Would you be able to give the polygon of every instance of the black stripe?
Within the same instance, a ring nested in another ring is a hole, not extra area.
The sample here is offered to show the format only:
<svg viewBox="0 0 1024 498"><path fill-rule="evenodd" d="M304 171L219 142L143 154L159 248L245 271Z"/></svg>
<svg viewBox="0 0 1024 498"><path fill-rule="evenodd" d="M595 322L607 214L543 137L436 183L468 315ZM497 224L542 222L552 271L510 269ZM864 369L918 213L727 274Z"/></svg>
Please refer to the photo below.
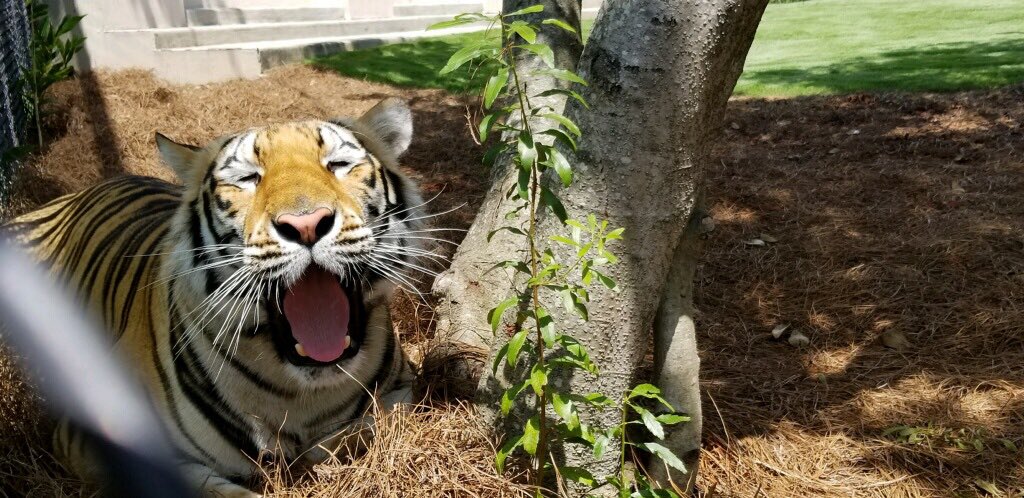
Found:
<svg viewBox="0 0 1024 498"><path fill-rule="evenodd" d="M206 463L215 463L214 458L197 443L186 429L173 395L173 387L170 383L170 379L159 356L159 349L152 318L148 313L150 337L153 345L152 360L165 393L165 401L172 419L186 439L203 457ZM173 300L173 287L167 294L166 309L170 310L172 318L174 315ZM168 352L173 356L173 346ZM173 330L174 322L171 320L170 324ZM173 337L173 332L168 336Z"/></svg>
<svg viewBox="0 0 1024 498"><path fill-rule="evenodd" d="M237 370L253 384L259 388L272 394L278 397L290 399L298 395L297 391L291 390L278 386L267 380L261 377L255 372L250 369L233 355L226 354L226 350L222 352L220 348L213 348L217 355L228 362L231 366Z"/></svg>
<svg viewBox="0 0 1024 498"><path fill-rule="evenodd" d="M190 401L199 411L211 426L215 428L230 445L253 457L258 455L259 451L249 434L241 416L233 411L220 394L214 383L202 366L190 342L186 342L184 346L174 358L175 373L182 390ZM178 329L179 321L176 309L171 309L172 330ZM174 340L170 340L171 348L174 344ZM176 333L169 336L176 337Z"/></svg>
<svg viewBox="0 0 1024 498"><path fill-rule="evenodd" d="M140 287L146 276L155 277L159 272L152 266L160 261L155 257L147 257L144 262L140 262L133 273L127 290L125 303L123 305L120 319L122 324L127 324L129 315ZM164 226L158 231L154 231L155 235L146 250L151 253L161 246L160 243L168 232L168 227Z"/></svg>

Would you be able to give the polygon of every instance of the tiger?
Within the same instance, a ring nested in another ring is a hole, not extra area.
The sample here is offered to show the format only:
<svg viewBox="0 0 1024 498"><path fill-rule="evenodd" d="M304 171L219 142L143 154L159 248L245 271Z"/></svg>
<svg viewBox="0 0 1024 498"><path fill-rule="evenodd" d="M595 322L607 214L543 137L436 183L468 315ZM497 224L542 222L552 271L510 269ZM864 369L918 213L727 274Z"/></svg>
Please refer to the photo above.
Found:
<svg viewBox="0 0 1024 498"><path fill-rule="evenodd" d="M413 136L412 112L404 101L389 97L359 117L291 122L254 128L217 139L202 147L179 143L157 132L158 153L179 179L181 185L150 177L123 176L57 199L10 222L3 230L53 274L112 335L114 350L138 376L178 453L180 473L205 496L238 497L260 496L246 486L258 470L261 455L274 454L290 461L321 462L339 447L338 434L366 420L367 409L374 403L389 407L409 402L415 375L394 332L387 302L398 287L407 285L414 258L423 251L420 236L424 206L418 186L399 170L398 159L408 148ZM93 480L99 471L93 452L72 424L63 418L54 432L55 455L74 472Z"/></svg>

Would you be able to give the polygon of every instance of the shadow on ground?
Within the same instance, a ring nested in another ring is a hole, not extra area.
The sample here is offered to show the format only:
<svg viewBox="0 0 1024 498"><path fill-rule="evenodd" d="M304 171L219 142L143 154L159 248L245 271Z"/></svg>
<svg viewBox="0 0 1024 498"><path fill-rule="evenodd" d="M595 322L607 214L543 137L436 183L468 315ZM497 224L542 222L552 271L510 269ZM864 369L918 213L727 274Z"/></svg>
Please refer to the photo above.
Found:
<svg viewBox="0 0 1024 498"><path fill-rule="evenodd" d="M848 93L869 90L886 90L896 88L908 91L945 91L976 88L991 88L1015 83L1024 80L1024 39L1019 38L992 42L971 42L949 43L885 51L866 57L851 58L838 64L786 69L750 68L743 74L738 92L764 93L763 89L796 87L812 90L816 93Z"/></svg>
<svg viewBox="0 0 1024 498"><path fill-rule="evenodd" d="M1007 493L1024 482L1020 448L1024 443L1024 374L1024 329L1019 290L1024 284L1024 144L1022 87L1002 91L931 96L860 95L731 102L724 140L709 174L711 207L718 226L708 242L698 283L707 434L705 481L738 496L776 496L969 496L980 492L978 482L988 482ZM770 331L781 323L810 337L810 347L801 350L771 336ZM902 424L923 435L917 443L887 431ZM747 245L754 239L778 241L764 246Z"/></svg>

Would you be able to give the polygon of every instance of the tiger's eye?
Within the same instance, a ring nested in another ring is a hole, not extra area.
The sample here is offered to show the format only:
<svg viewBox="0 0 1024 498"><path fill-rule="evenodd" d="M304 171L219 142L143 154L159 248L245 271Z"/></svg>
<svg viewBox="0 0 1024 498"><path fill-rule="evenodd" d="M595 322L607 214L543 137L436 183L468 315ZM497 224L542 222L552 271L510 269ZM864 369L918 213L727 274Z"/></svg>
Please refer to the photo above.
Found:
<svg viewBox="0 0 1024 498"><path fill-rule="evenodd" d="M341 160L337 161L332 161L327 164L328 169L332 172L336 172L338 169L342 169L351 166L352 162Z"/></svg>

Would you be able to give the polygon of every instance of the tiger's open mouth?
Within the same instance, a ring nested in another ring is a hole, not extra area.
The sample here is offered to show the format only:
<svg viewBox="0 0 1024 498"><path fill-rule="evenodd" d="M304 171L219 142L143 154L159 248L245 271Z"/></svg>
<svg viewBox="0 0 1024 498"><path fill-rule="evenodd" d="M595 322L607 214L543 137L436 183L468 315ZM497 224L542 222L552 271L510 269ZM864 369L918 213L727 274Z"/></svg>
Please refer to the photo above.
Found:
<svg viewBox="0 0 1024 498"><path fill-rule="evenodd" d="M328 366L356 355L365 336L366 314L361 291L342 285L340 277L313 263L301 277L280 295L272 297L275 306L271 306L271 333L276 350L281 358L295 365L304 366Z"/></svg>

